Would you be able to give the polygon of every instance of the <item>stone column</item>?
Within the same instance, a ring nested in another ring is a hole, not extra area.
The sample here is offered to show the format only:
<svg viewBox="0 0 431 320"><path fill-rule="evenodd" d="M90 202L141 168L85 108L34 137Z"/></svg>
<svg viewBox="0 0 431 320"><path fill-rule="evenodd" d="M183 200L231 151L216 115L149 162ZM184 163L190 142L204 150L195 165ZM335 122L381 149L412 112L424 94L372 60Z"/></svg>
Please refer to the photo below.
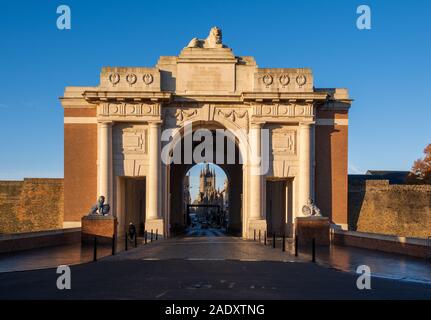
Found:
<svg viewBox="0 0 431 320"><path fill-rule="evenodd" d="M98 151L98 196L105 196L105 203L111 204L112 200L111 196L111 164L110 164L112 145L112 122L99 122L98 125L98 144L99 142Z"/></svg>
<svg viewBox="0 0 431 320"><path fill-rule="evenodd" d="M249 223L248 238L253 237L254 230L259 231L257 230L266 231L266 223L263 203L264 181L264 177L261 172L260 168L261 164L259 160L261 155L261 129L264 123L251 123L249 138L250 148L250 156L248 160L249 168L250 189L249 194L249 212L248 217Z"/></svg>
<svg viewBox="0 0 431 320"><path fill-rule="evenodd" d="M263 214L262 209L262 192L263 178L260 174L259 169L258 157L260 157L261 143L261 131L262 123L251 124L250 133L250 147L251 149L250 166L250 213L249 218L253 220L261 219Z"/></svg>
<svg viewBox="0 0 431 320"><path fill-rule="evenodd" d="M296 215L302 216L302 207L306 204L308 199L314 197L314 188L313 184L314 178L314 123L301 123L300 127L299 160L299 204L298 209L300 213Z"/></svg>
<svg viewBox="0 0 431 320"><path fill-rule="evenodd" d="M161 207L160 203L161 197L161 122L150 122L149 125L149 168L147 186L148 197L148 201L147 220L152 220L160 218L160 211Z"/></svg>

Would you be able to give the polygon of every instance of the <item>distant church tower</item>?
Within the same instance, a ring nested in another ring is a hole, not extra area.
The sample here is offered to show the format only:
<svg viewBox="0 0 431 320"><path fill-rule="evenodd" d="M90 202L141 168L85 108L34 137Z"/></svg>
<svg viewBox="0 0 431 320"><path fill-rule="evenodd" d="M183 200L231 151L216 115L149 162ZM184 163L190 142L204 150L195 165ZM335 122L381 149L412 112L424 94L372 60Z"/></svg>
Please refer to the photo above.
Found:
<svg viewBox="0 0 431 320"><path fill-rule="evenodd" d="M209 196L215 192L216 188L216 177L214 169L210 171L209 164L206 164L205 168L200 172L200 185L199 192L204 194L205 195Z"/></svg>
<svg viewBox="0 0 431 320"><path fill-rule="evenodd" d="M207 163L200 173L200 178L199 193L196 199L192 204L197 204L218 205L220 208L220 210L225 210L226 204L225 206L224 194L226 191L227 183L227 179L225 182L225 189L219 191L216 187L216 174L214 168L210 169L210 165Z"/></svg>

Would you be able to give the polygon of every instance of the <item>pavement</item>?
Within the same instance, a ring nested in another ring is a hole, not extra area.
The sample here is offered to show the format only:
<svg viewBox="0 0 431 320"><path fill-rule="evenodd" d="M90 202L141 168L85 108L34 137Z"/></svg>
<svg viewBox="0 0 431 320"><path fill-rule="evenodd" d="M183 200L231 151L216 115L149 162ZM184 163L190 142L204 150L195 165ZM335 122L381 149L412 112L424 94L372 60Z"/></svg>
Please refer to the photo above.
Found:
<svg viewBox="0 0 431 320"><path fill-rule="evenodd" d="M286 252L282 252L278 243L276 249L251 241L219 235L201 237L189 233L186 237L161 240L112 256L107 256L94 263L86 263L71 266L72 290L57 290L56 283L58 275L55 268L18 272L6 272L0 274L0 299L188 299L276 299L431 299L431 284L424 281L399 281L408 277L408 273L395 279L376 277L371 278L371 290L359 290L356 285L358 275L354 273L357 264L363 262L359 255L349 260L339 252L333 253L330 248L328 255L347 268L334 267L330 265L325 257L326 253L318 248L318 263L311 263L307 252L302 253L298 258L293 255L289 244ZM426 278L430 268L424 261L409 260L410 264L418 269L419 277ZM396 257L388 256L381 259L363 254L363 258L372 264L387 263Z"/></svg>

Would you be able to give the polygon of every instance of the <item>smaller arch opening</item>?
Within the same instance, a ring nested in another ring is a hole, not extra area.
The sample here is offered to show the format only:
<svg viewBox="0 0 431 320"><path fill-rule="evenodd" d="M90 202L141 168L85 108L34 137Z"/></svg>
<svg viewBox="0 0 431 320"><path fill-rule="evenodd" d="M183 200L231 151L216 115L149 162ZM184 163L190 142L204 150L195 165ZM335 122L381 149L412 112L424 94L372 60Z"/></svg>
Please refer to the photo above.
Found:
<svg viewBox="0 0 431 320"><path fill-rule="evenodd" d="M229 181L226 172L218 165L211 163L199 163L190 168L187 172L184 178L184 207L186 215L186 236L222 236L227 233L229 224Z"/></svg>

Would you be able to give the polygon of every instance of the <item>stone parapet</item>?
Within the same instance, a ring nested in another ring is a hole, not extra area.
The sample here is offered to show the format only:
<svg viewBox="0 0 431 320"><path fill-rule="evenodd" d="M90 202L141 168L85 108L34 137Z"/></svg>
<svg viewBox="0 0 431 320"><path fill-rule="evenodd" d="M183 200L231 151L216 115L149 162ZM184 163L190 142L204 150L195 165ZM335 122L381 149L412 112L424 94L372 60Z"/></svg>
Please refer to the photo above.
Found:
<svg viewBox="0 0 431 320"><path fill-rule="evenodd" d="M431 240L426 239L410 238L386 235L351 231L331 230L331 243L338 245L349 246L381 251L386 252L406 255L424 258L431 258Z"/></svg>
<svg viewBox="0 0 431 320"><path fill-rule="evenodd" d="M117 235L117 218L112 216L90 215L82 217L82 239L81 237L83 243L90 242L96 237L105 240L112 239L113 235Z"/></svg>

